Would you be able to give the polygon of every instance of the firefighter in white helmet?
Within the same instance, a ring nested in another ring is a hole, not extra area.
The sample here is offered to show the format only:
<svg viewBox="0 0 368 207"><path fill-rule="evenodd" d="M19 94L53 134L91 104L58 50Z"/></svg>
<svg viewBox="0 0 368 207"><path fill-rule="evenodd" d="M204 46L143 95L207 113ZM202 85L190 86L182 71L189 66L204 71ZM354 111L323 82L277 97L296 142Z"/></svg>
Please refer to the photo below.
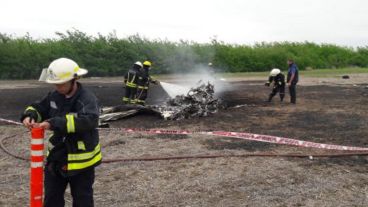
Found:
<svg viewBox="0 0 368 207"><path fill-rule="evenodd" d="M275 68L271 70L268 82L265 83L266 86L270 86L272 82L273 84L273 88L271 92L267 101L270 102L271 102L272 99L278 92L280 96L280 101L282 102L284 98L285 94L285 76L282 74L280 69Z"/></svg>
<svg viewBox="0 0 368 207"><path fill-rule="evenodd" d="M208 70L211 76L214 77L215 73L215 68L214 70L213 64L214 63L210 62L208 64Z"/></svg>
<svg viewBox="0 0 368 207"><path fill-rule="evenodd" d="M95 174L94 168L101 163L102 158L97 127L98 126L99 110L97 99L94 94L85 88L77 81L79 77L87 74L87 70L79 67L73 60L65 58L60 58L53 61L48 68L43 70L40 80L54 85L56 90L45 96L42 100L35 102L28 106L22 115L21 120L27 128L40 127L53 132L49 140L47 160L45 168L45 181L44 185L45 189L44 206L50 207L65 206L64 195L66 187L69 183L73 200L73 206L93 206L93 186Z"/></svg>
<svg viewBox="0 0 368 207"><path fill-rule="evenodd" d="M143 64L143 68L140 74L142 78L138 80L137 95L136 99L136 103L141 105L145 105L145 102L148 96L148 92L150 83L156 84L156 85L160 82L156 80L155 80L151 77L149 73L152 66L152 63L149 61L144 61Z"/></svg>
<svg viewBox="0 0 368 207"><path fill-rule="evenodd" d="M125 93L123 97L123 103L126 104L136 104L137 90L138 85L137 84L140 79L142 79L141 72L141 70L143 66L141 62L140 61L136 61L133 65L131 69L128 70L124 77L125 89Z"/></svg>

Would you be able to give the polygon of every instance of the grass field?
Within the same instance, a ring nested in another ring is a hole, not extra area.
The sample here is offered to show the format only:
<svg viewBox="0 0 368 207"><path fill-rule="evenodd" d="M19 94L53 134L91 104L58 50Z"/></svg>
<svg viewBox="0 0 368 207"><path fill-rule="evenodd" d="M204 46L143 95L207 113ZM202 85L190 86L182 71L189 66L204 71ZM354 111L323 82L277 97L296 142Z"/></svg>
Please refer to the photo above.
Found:
<svg viewBox="0 0 368 207"><path fill-rule="evenodd" d="M300 71L301 76L302 75L308 77L333 77L337 76L353 74L368 73L368 68L343 68L339 69L319 69L304 71L306 70ZM269 72L244 72L240 73L220 73L223 77L227 78L244 77L264 77L269 75ZM288 71L283 71L284 75Z"/></svg>

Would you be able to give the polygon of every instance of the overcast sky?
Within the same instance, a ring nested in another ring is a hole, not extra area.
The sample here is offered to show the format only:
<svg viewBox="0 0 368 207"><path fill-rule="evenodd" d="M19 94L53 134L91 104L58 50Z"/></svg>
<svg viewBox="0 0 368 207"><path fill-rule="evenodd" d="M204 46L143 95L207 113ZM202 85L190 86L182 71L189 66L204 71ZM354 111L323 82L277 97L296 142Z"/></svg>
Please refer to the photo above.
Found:
<svg viewBox="0 0 368 207"><path fill-rule="evenodd" d="M75 28L91 35L99 33L106 35L115 30L118 37L124 37L138 33L143 36L152 39L158 38L176 41L181 39L199 42L210 42L211 38L216 38L227 43L252 44L256 42L291 41L309 41L319 43L331 43L346 46L368 46L368 0L362 0L180 0L132 0L128 1L120 0L60 0L56 1L50 0L0 0L0 32L20 36L27 33L36 38L55 37L55 31L63 32Z"/></svg>

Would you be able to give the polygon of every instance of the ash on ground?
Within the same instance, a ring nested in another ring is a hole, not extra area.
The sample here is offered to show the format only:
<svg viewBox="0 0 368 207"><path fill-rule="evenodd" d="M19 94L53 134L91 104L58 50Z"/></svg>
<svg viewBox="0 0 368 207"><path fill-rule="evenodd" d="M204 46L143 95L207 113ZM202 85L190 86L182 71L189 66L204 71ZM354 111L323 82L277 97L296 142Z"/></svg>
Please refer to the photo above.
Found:
<svg viewBox="0 0 368 207"><path fill-rule="evenodd" d="M222 101L214 97L214 85L209 82L205 83L201 81L197 82L197 87L191 88L186 95L180 95L168 100L164 105L154 106L150 106L153 110L158 112L164 119L170 120L174 120L187 119L193 117L200 117L207 116L211 114L216 113L219 109L223 107Z"/></svg>

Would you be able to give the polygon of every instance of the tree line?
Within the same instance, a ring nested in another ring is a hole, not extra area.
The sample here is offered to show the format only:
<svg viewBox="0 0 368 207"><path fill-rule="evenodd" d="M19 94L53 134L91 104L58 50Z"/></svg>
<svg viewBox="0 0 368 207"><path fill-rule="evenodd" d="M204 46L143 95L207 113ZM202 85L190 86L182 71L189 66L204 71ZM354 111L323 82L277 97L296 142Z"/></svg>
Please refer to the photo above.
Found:
<svg viewBox="0 0 368 207"><path fill-rule="evenodd" d="M301 70L308 69L356 67L368 67L368 46L353 48L339 46L331 44L317 44L309 42L288 42L258 43L254 45L240 45L228 44L214 39L209 43L199 43L188 41L173 42L166 40L152 40L136 35L123 38L118 38L114 32L106 35L91 36L78 30L62 32L57 32L57 38L39 39L34 39L28 35L17 37L11 35L0 33L0 79L31 79L38 78L42 68L46 68L52 60L61 57L73 58L80 66L89 69L89 76L121 76L130 68L135 61L151 60L153 64L152 73L160 74L175 73L187 73L201 65L207 65L208 62L212 62L214 67L221 72L236 72L267 71L275 67L286 70L286 59L293 58Z"/></svg>

